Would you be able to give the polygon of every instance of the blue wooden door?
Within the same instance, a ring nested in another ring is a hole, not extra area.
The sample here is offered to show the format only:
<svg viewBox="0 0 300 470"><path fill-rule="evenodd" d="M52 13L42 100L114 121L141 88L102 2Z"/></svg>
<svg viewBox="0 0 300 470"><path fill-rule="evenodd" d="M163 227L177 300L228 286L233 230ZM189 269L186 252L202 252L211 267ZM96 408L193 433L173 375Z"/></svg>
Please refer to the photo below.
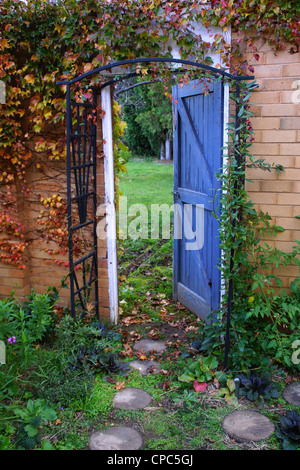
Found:
<svg viewBox="0 0 300 470"><path fill-rule="evenodd" d="M220 260L219 235L219 224L213 213L218 208L218 183L215 173L220 172L222 164L223 130L223 85L220 81L215 83L210 83L208 87L209 92L203 92L203 85L198 82L192 82L183 87L177 86L173 87L173 95L175 99L174 111L174 202L176 210L174 212L174 299L179 301L191 311L203 319L214 309L218 308L220 297L220 271L218 267Z"/></svg>

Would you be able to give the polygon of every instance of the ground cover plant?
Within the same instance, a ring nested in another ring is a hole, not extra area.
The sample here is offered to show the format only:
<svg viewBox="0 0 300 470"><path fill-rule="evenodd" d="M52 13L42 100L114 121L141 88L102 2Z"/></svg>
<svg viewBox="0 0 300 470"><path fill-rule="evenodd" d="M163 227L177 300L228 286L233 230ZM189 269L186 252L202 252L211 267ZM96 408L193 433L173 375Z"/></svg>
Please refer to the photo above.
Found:
<svg viewBox="0 0 300 470"><path fill-rule="evenodd" d="M283 448L286 450L293 450L299 448L300 436L300 415L295 411L288 411L284 416L280 418L280 424L276 433L277 437L283 440Z"/></svg>
<svg viewBox="0 0 300 470"><path fill-rule="evenodd" d="M218 355L202 352L204 324L181 305L172 300L172 239L153 246L153 251L142 259L125 277L120 274L120 324L113 328L91 317L76 323L66 312L55 306L56 292L51 289L43 295L31 294L26 305L21 305L12 297L3 301L4 310L16 313L20 308L27 312L28 322L34 307L39 312L37 305L44 305L42 318L52 318L42 336L37 331L35 339L29 338L27 363L21 360L25 353L21 337L22 330L15 328L15 322L19 325L19 315L11 316L7 313L2 321L6 325L1 338L6 341L8 358L7 365L0 365L0 448L7 449L87 450L91 432L115 425L129 425L142 432L145 441L144 448L152 450L187 450L208 449L212 450L269 449L280 449L298 443L293 412L298 410L283 400L281 394L286 384L290 383L296 376L274 364L271 368L270 384L279 391L280 396L265 397L263 402L249 400L241 393L237 399L234 380L238 374L235 370L224 371ZM249 408L258 409L269 417L278 428L278 432L265 442L240 444L227 437L222 430L222 420L231 410ZM112 405L114 394L127 387L140 387L152 395L153 401L146 410L116 410ZM134 343L142 338L163 339L169 348L162 355L133 350ZM151 370L149 375L143 376L128 365L133 359L159 361L160 373ZM190 366L197 373L191 382L179 380ZM149 162L132 162L133 165L149 167ZM252 372L256 377L261 376L263 366ZM165 181L165 174L158 171L156 178ZM132 184L146 188L137 178ZM239 371L250 380L250 371ZM130 239L121 243L130 244Z"/></svg>

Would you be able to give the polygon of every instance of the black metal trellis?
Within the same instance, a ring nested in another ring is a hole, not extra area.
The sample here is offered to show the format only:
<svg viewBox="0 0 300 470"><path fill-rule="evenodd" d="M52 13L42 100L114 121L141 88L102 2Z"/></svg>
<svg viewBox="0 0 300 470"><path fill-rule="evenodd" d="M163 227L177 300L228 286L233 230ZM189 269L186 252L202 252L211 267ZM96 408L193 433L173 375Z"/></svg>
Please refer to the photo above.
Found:
<svg viewBox="0 0 300 470"><path fill-rule="evenodd" d="M67 179L69 255L70 299L72 316L75 317L78 308L81 312L81 316L85 315L87 311L93 307L98 316L99 310L98 287L97 249L96 220L97 199L96 188L96 141L97 135L96 120L97 92L94 88L92 95L92 101L72 101L70 86L68 83L67 88ZM79 258L84 248L89 251ZM80 248L78 245L80 237ZM84 233L87 227L88 231Z"/></svg>
<svg viewBox="0 0 300 470"><path fill-rule="evenodd" d="M240 82L244 80L253 80L254 76L235 76L223 70L189 60L166 58L135 58L121 61L105 65L85 73L69 81L61 81L56 84L67 85L67 172L69 251L71 312L74 317L76 310L76 296L84 313L86 306L86 301L90 299L90 290L93 284L95 286L94 303L97 314L99 310L98 285L97 254L96 217L96 134L95 112L98 92L104 87L137 75L137 72L132 72L120 78L115 78L103 84L98 89L93 89L93 104L71 102L71 86L91 76L113 68L132 64L147 63L174 63L198 68L210 73L214 76L220 76L234 81L236 85L236 102L239 103L240 91ZM88 254L75 261L74 256L74 235L76 231L88 226L93 226L93 249ZM230 344L230 328L233 293L233 282L230 278L228 290L227 325L226 331L224 368L226 368ZM73 226L72 213L74 202L78 204L79 224ZM236 108L236 136L239 140L239 129L240 125L239 108L237 103ZM87 200L92 197L94 212L88 221ZM86 129L87 121L87 111L88 107L93 115L89 134ZM84 129L83 134L79 126L80 108L84 109L84 119L82 125ZM73 112L76 108L77 124L77 131L73 131ZM230 273L233 269L234 249L232 249L230 259ZM82 276L81 286L76 273L77 268L81 268ZM92 189L89 185L89 170L94 175ZM72 197L72 174L75 183L76 195ZM241 165L240 155L236 154L237 166ZM86 265L87 261L92 261L88 273ZM88 139L89 149L87 152L86 139ZM83 148L80 140L84 139ZM239 181L240 186L245 182ZM235 220L233 224L239 222Z"/></svg>

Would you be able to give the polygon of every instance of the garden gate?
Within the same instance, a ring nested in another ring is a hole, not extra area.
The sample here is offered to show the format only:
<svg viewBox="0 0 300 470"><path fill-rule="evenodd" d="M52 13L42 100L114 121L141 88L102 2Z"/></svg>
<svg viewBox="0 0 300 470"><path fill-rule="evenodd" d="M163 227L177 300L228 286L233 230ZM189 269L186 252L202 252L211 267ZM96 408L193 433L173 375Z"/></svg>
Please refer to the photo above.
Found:
<svg viewBox="0 0 300 470"><path fill-rule="evenodd" d="M187 307L193 312L203 319L214 309L219 307L221 284L219 264L221 256L218 228L219 198L217 173L221 172L222 166L224 87L221 81L200 84L192 82L182 88L177 86L173 87L173 95L175 99L174 114L174 201L180 208L179 213L180 217L174 217L174 234L180 233L178 238L174 237L174 298Z"/></svg>
<svg viewBox="0 0 300 470"><path fill-rule="evenodd" d="M174 245L174 296L190 309L203 318L213 309L218 307L220 299L220 273L218 267L220 252L218 241L218 222L213 216L215 194L217 187L216 172L222 168L223 153L222 148L226 140L225 126L228 122L229 94L229 83L234 84L235 118L236 139L239 139L240 118L241 114L239 100L241 80L251 80L255 77L235 76L223 70L188 60L169 58L136 58L112 63L87 72L69 81L57 82L67 87L67 152L69 247L71 312L75 316L77 303L83 312L88 312L87 305L92 298L95 309L99 311L97 256L96 209L97 204L96 171L96 128L97 94L110 90L110 86L117 82L138 75L135 71L116 77L98 86L85 86L86 93L75 92L78 85L93 75L98 75L105 71L130 65L159 62L176 64L184 68L185 72L192 67L207 74L207 92L203 93L203 85L197 87L194 83L182 88L177 86L173 90L177 103L175 109L175 135L174 154L175 166L174 189L174 202L182 206L189 204L192 208L189 216L191 229L195 232L197 205L201 207L205 227L204 236L204 245L192 250L186 250L186 244L190 241L183 231L182 239L176 239ZM103 135L110 140L109 153L104 152L109 170L105 185L110 195L106 202L114 206L114 192L112 136L112 105L110 91L106 95L106 106L104 110L108 119L108 128L103 129ZM113 286L110 290L111 321L116 324L118 315L117 274L117 260L114 239L108 251L109 287ZM83 256L76 258L76 233L88 227L93 227L86 239L86 247L89 251ZM114 208L106 218L108 237L116 238L116 218ZM227 325L229 330L232 293L232 285L229 286ZM175 232L180 229L178 223L184 223L184 217L175 221ZM236 162L240 166L240 155L237 151ZM229 261L232 269L233 250ZM103 116L101 128L105 127ZM91 297L92 287L96 293Z"/></svg>

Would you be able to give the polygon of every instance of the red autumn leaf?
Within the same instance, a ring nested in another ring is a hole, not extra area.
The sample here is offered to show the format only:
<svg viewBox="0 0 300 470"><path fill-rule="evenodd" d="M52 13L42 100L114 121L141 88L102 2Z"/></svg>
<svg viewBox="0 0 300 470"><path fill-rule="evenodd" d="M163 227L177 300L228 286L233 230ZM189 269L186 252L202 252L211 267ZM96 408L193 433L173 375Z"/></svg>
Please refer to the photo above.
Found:
<svg viewBox="0 0 300 470"><path fill-rule="evenodd" d="M195 380L193 385L196 392L201 392L205 391L207 387L207 383L203 382L201 383L197 380Z"/></svg>

